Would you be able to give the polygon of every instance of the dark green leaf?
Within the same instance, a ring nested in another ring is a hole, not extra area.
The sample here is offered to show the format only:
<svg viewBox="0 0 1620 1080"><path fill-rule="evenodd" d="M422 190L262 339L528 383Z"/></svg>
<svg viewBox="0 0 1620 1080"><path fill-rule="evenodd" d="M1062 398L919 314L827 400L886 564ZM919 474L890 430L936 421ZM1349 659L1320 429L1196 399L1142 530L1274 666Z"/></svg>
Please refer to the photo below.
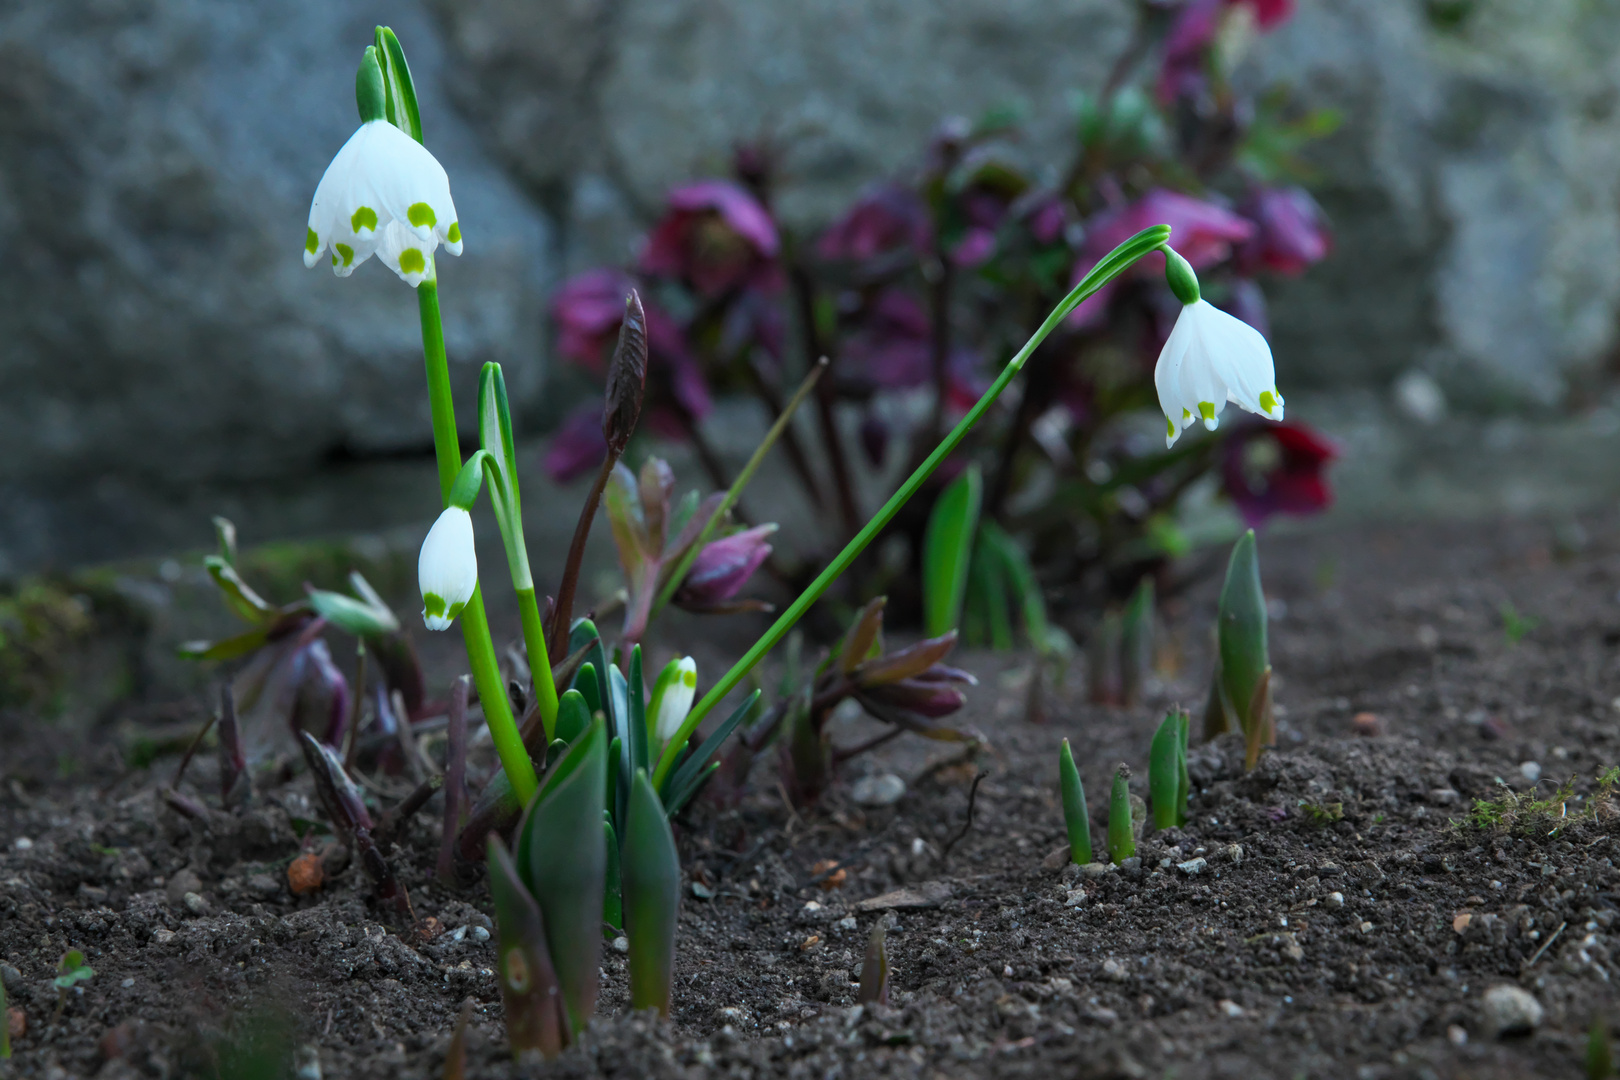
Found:
<svg viewBox="0 0 1620 1080"><path fill-rule="evenodd" d="M1079 866L1092 862L1093 857L1088 814L1083 784L1073 759L1069 741L1065 739L1061 743L1059 767L1061 791L1065 824L1070 846L1071 860Z"/></svg>
<svg viewBox="0 0 1620 1080"><path fill-rule="evenodd" d="M960 620L974 538L977 530L982 494L982 478L976 462L944 491L931 513L925 536L923 554L924 616L926 636L938 637L955 628Z"/></svg>
<svg viewBox="0 0 1620 1080"><path fill-rule="evenodd" d="M622 874L625 926L630 942L630 1007L634 1010L657 1008L662 1016L669 1014L681 874L674 838L663 807L645 769L637 769L633 782L623 848Z"/></svg>

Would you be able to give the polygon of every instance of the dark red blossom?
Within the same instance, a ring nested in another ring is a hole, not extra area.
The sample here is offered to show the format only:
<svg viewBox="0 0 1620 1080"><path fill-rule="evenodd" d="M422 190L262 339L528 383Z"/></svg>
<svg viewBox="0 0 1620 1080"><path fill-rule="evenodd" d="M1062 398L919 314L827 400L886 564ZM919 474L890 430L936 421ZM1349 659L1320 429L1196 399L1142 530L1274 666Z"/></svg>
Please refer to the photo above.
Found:
<svg viewBox="0 0 1620 1080"><path fill-rule="evenodd" d="M1256 527L1272 514L1309 515L1328 508L1334 499L1325 474L1326 466L1339 455L1335 445L1304 424L1288 421L1275 423L1255 421L1244 424L1227 435L1222 451L1222 476L1224 488L1249 526Z"/></svg>
<svg viewBox="0 0 1620 1080"><path fill-rule="evenodd" d="M689 283L700 294L713 298L745 285L771 292L780 287L780 276L775 261L781 243L774 223L763 205L742 186L727 180L708 180L678 188L668 195L666 212L649 237L640 259L640 268L647 273L673 277Z"/></svg>
<svg viewBox="0 0 1620 1080"><path fill-rule="evenodd" d="M927 208L917 192L895 183L886 183L866 192L847 213L821 236L817 244L817 252L823 258L835 260L864 261L902 249L920 252L929 248L932 230Z"/></svg>
<svg viewBox="0 0 1620 1080"><path fill-rule="evenodd" d="M1161 103L1167 104L1181 98L1196 97L1207 88L1206 65L1209 51L1219 35L1224 21L1234 8L1245 7L1258 29L1268 32L1292 16L1295 0L1190 0L1177 15L1167 37L1156 92Z"/></svg>

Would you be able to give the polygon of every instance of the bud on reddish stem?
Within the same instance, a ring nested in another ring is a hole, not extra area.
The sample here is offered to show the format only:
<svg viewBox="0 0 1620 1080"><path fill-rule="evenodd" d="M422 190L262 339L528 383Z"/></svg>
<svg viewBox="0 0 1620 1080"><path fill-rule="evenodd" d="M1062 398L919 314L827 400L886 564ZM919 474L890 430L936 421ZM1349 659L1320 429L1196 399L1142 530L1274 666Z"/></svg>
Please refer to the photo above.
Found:
<svg viewBox="0 0 1620 1080"><path fill-rule="evenodd" d="M603 434L613 458L619 457L623 452L640 416L643 402L648 358L648 350L645 313L638 293L633 288L626 299L625 315L621 324L618 340L607 375L603 424Z"/></svg>

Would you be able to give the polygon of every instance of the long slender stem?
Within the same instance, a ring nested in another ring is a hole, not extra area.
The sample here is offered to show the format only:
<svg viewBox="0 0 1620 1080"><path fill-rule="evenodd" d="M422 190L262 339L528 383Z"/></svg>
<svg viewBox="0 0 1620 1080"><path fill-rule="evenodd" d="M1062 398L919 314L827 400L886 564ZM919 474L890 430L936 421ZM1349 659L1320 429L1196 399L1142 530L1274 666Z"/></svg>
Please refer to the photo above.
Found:
<svg viewBox="0 0 1620 1080"><path fill-rule="evenodd" d="M537 778L510 709L479 587L475 589L460 618L468 659L491 736L515 797L525 806L537 791ZM450 490L462 464L435 277L430 277L417 287L426 372L442 498L447 506Z"/></svg>
<svg viewBox="0 0 1620 1080"><path fill-rule="evenodd" d="M654 776L655 787L661 787L678 754L702 719L720 703L785 635L889 522L955 448L1021 370L1029 355L1080 303L1143 256L1168 242L1169 228L1161 225L1146 229L1121 244L1095 266L1053 310L968 413L879 510L757 642L753 645L692 709L676 734L667 742Z"/></svg>
<svg viewBox="0 0 1620 1080"><path fill-rule="evenodd" d="M574 598L586 543L607 481L619 459L610 451L605 457L579 516L565 564L552 616L548 651L550 661L559 663L566 658Z"/></svg>
<svg viewBox="0 0 1620 1080"><path fill-rule="evenodd" d="M728 489L722 502L710 516L696 540L688 549L669 577L649 613L649 620L670 602L716 525L736 502L770 449L784 433L797 409L807 395L814 387L827 366L826 358L822 358L816 363L786 406L779 410L776 420L755 450L747 464Z"/></svg>
<svg viewBox="0 0 1620 1080"><path fill-rule="evenodd" d="M558 703L557 693L549 657L549 652L533 586L517 591L521 621L527 656L547 744L554 738Z"/></svg>
<svg viewBox="0 0 1620 1080"><path fill-rule="evenodd" d="M830 379L821 384L817 397L817 414L821 437L830 467L839 513L845 533L854 533L859 519L851 473L837 426L834 405L836 395L834 381ZM793 265L790 274L807 348L807 360L828 355L816 326L814 287L803 266Z"/></svg>

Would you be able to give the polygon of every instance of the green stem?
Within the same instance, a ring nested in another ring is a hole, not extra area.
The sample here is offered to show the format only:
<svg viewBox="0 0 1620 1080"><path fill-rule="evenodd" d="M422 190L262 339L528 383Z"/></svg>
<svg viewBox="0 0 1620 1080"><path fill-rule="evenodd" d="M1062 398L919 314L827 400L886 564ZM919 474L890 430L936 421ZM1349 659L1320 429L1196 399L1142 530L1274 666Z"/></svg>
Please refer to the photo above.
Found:
<svg viewBox="0 0 1620 1080"><path fill-rule="evenodd" d="M554 739L558 706L557 694L535 591L532 585L528 588L517 591L524 639L547 745Z"/></svg>
<svg viewBox="0 0 1620 1080"><path fill-rule="evenodd" d="M777 621L692 708L676 735L668 741L658 763L653 785L660 789L681 749L685 746L701 720L720 703L786 634L865 548L878 535L946 457L950 455L1018 373L1031 353L1078 305L1141 258L1167 242L1170 228L1161 225L1146 229L1127 240L1097 264L1054 309L969 412Z"/></svg>
<svg viewBox="0 0 1620 1080"><path fill-rule="evenodd" d="M525 806L533 798L538 786L533 764L524 747L507 698L485 612L480 588L476 589L460 616L468 659L491 736L515 797ZM442 498L447 506L449 494L462 465L435 276L425 280L417 287L431 414Z"/></svg>
<svg viewBox="0 0 1620 1080"><path fill-rule="evenodd" d="M664 585L649 614L649 620L660 612L671 600L716 526L736 502L769 451L786 430L798 407L813 388L828 365L827 359L823 356L813 366L792 398L781 411L740 474L734 479L722 502L710 516L696 540L687 550Z"/></svg>

